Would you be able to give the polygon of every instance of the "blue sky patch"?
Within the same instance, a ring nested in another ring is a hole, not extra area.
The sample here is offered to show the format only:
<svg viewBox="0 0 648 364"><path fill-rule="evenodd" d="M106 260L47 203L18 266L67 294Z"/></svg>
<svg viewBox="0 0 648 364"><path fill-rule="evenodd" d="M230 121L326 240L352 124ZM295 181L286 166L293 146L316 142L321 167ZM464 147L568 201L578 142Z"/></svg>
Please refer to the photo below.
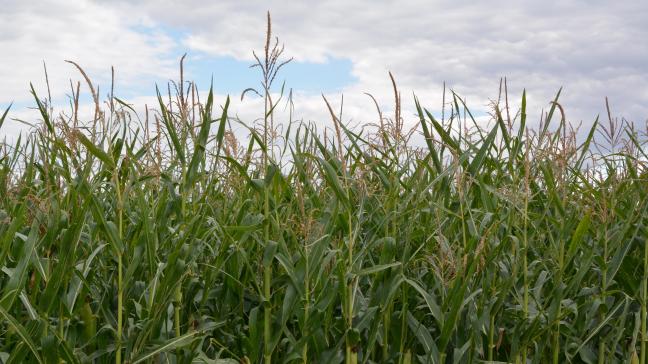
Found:
<svg viewBox="0 0 648 364"><path fill-rule="evenodd" d="M214 87L217 92L236 94L249 87L260 88L261 73L259 68L250 68L252 62L236 60L232 57L217 57L201 55L193 57L188 54L186 66L189 78L195 80L199 85L209 83L212 75L214 80ZM274 83L274 88L278 89L285 80L287 88L309 92L330 92L339 90L353 83L354 79L351 75L352 64L349 60L339 59L331 59L324 63L297 62L293 61L282 67Z"/></svg>
<svg viewBox="0 0 648 364"><path fill-rule="evenodd" d="M174 40L176 47L167 57L179 62L181 55L186 52L185 64L185 79L195 81L200 89L207 89L213 77L215 92L229 94L237 98L243 90L250 87L260 88L261 74L259 68L249 68L253 61L243 61L230 56L215 56L204 53L183 48L183 39L191 33L180 28L164 26L160 27L152 27L138 26L131 29L150 36L162 33ZM286 88L309 93L332 92L339 91L346 86L353 84L356 80L352 73L352 62L348 59L330 58L325 62L318 63L293 61L281 68L273 86L277 91L285 81ZM127 89L121 88L119 93L125 97L131 97L153 93L155 84L166 91L167 79L143 79L138 86Z"/></svg>

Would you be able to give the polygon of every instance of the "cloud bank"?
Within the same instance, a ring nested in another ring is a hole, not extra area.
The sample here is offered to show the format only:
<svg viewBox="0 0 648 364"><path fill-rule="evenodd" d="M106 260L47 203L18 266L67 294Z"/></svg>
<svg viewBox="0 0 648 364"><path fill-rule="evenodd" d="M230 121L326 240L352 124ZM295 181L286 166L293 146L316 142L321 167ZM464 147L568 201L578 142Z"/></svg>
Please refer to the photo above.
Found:
<svg viewBox="0 0 648 364"><path fill-rule="evenodd" d="M41 58L47 60L52 85L65 91L69 78L80 78L62 59L76 59L105 85L111 64L117 68L122 88L133 88L144 78L166 79L175 77L177 60L186 51L208 57L232 57L243 62L252 61L252 51L263 47L266 9L272 10L273 32L286 44L286 54L300 61L325 63L335 58L351 61L351 83L341 90L321 90L336 100L344 92L346 117L357 121L376 121L375 110L365 92L372 92L388 112L393 101L388 71L396 75L405 105L411 111L412 93L416 93L425 106L436 112L440 109L443 82L464 97L477 113L486 111L490 100L496 98L500 79L507 76L512 105L518 103L523 87L527 90L531 119L545 108L560 87L564 87L561 99L570 122L590 125L598 114L605 115L605 96L609 97L613 114L641 123L648 118L648 42L648 3L636 1L562 1L558 2L506 1L473 2L461 1L327 1L323 2L233 1L206 2L194 0L179 2L163 1L103 2L83 0L78 2L51 1L33 6L11 1L0 16L0 48L6 51L0 72L4 84L0 91L0 105L27 97L27 81L42 80ZM319 93L297 91L296 105L303 119L327 118ZM206 86L208 79L197 80Z"/></svg>

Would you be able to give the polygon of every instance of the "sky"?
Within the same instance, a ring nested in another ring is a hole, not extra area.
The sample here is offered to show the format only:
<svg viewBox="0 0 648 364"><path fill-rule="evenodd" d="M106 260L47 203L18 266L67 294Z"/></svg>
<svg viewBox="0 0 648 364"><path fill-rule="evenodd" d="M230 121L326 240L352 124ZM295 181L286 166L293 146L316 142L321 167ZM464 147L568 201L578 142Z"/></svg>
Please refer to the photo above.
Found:
<svg viewBox="0 0 648 364"><path fill-rule="evenodd" d="M388 71L392 72L402 93L405 122L413 125L417 120L413 112L414 93L429 110L438 115L442 106L443 84L465 98L473 113L485 120L491 100L497 99L500 79L506 76L512 113L518 107L523 88L527 92L530 120L539 120L541 110L546 109L556 92L563 86L561 101L570 123L590 126L598 114L606 118L605 97L609 98L612 115L645 125L648 113L648 2L638 1L399 1L196 1L136 1L48 0L42 1L0 0L0 112L13 103L9 118L36 120L29 88L30 81L40 96L48 94L42 65L46 63L53 103L63 109L69 104L70 84L83 79L76 69L64 60L73 60L83 67L105 98L110 88L111 66L115 69L115 95L138 106L154 104L155 84L165 87L168 80L177 80L179 58L186 53L185 79L193 79L203 91L213 81L219 105L228 94L233 98L233 110L244 120L256 119L261 101L250 97L240 101L241 90L259 85L258 70L248 68L254 62L252 50L261 51L265 40L266 11L272 12L272 31L285 46L285 55L295 59L281 71L276 83L294 91L295 117L324 123L328 118L322 93L338 108L344 95L343 121L357 124L377 122L376 108L365 92L374 95L386 114L393 108L393 96ZM9 119L0 130L0 137L14 137L26 127ZM90 101L86 88L84 102Z"/></svg>

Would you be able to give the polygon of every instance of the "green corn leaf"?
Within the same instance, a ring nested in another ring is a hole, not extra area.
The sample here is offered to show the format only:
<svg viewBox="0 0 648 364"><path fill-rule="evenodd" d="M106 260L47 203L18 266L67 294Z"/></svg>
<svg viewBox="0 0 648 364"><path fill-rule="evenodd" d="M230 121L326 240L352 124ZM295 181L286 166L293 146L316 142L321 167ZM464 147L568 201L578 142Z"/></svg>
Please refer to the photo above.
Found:
<svg viewBox="0 0 648 364"><path fill-rule="evenodd" d="M184 347L190 344L199 337L201 333L197 331L193 331L195 332L188 333L179 337L171 339L158 346L139 357L133 359L132 363L135 364L143 362L152 358L161 353L171 351L180 348Z"/></svg>
<svg viewBox="0 0 648 364"><path fill-rule="evenodd" d="M28 347L35 359L39 363L44 363L39 353L38 348L29 335L26 329L11 315L0 305L0 315L17 333L20 337L23 343Z"/></svg>
<svg viewBox="0 0 648 364"><path fill-rule="evenodd" d="M80 131L76 134L78 139L87 149L90 153L99 159L111 168L115 168L116 165L115 162L111 156L95 145L84 135Z"/></svg>

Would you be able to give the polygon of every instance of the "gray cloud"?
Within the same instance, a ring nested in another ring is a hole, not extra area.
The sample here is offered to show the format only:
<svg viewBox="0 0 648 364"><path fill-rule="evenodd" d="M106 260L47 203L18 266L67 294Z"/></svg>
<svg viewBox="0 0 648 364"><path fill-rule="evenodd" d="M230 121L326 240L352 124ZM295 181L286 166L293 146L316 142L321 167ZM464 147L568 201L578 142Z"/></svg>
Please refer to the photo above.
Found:
<svg viewBox="0 0 648 364"><path fill-rule="evenodd" d="M250 60L251 49L260 49L263 39L265 7L271 9L274 21L273 28L286 44L288 52L300 60L322 61L330 57L349 58L353 63L353 73L359 82L345 90L346 95L371 90L389 102L390 87L385 71L392 69L404 91L413 91L432 98L429 102L438 104L443 80L472 101L473 108L482 108L497 95L499 77L507 76L516 99L526 89L537 110L546 106L559 87L564 86L562 100L572 121L590 123L596 115L604 113L604 97L609 96L614 110L620 115L642 123L648 116L648 43L642 40L648 38L648 4L636 1L556 1L552 2L520 1L461 2L439 1L403 2L399 1L253 2L221 2L207 6L198 1L167 3L143 1L134 6L158 21L189 30L191 35L184 40L187 47L217 55L229 55Z"/></svg>
<svg viewBox="0 0 648 364"><path fill-rule="evenodd" d="M77 61L96 82L101 82L104 88L109 83L111 65L116 67L118 81L130 82L149 76L169 76L175 73L175 60L170 61L164 57L174 46L173 40L163 33L157 32L143 33L132 28L136 25L145 26L146 22L131 14L90 2L48 0L40 2L15 1L3 2L3 10L0 14L0 48L2 52L0 66L0 79L3 85L0 89L0 103L29 100L29 82L33 82L40 91L44 92L43 60L47 65L52 90L56 97L69 90L69 78L80 79L79 73L70 65L65 63L66 59Z"/></svg>

